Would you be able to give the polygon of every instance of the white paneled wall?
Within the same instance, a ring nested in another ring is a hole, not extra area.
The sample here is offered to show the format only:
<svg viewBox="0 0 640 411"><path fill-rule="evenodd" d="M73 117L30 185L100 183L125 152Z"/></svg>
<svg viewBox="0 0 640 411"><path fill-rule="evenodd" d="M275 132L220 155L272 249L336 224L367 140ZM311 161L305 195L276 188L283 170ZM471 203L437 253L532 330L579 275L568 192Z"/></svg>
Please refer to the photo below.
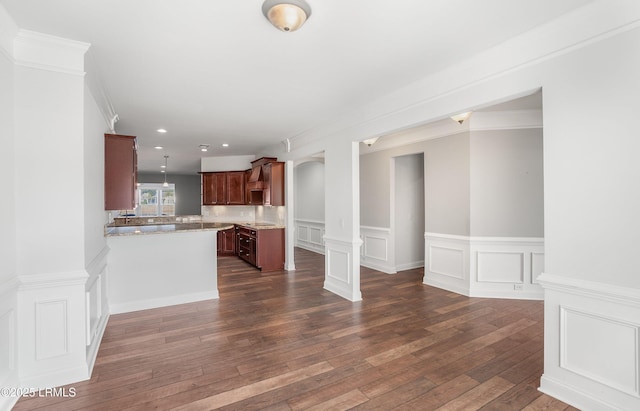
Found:
<svg viewBox="0 0 640 411"><path fill-rule="evenodd" d="M364 226L360 226L360 233L363 243L361 250L361 265L387 273L392 274L397 272L394 262L394 255L393 239L391 235L391 230L387 228Z"/></svg>
<svg viewBox="0 0 640 411"><path fill-rule="evenodd" d="M606 410L640 410L640 290L633 289L544 273L538 280L545 290L545 363L540 390L559 399L571 402L575 406L581 409Z"/></svg>
<svg viewBox="0 0 640 411"><path fill-rule="evenodd" d="M87 362L88 368L91 372L96 359L100 343L106 327L109 317L109 305L107 293L107 259L110 248L104 247L102 251L98 255L89 265L87 269L89 276L85 289L86 330Z"/></svg>
<svg viewBox="0 0 640 411"><path fill-rule="evenodd" d="M477 297L517 298L526 299L543 299L543 292L536 280L544 268L544 240L540 238L515 238L473 237L426 233L425 253L427 261L425 271L424 283L466 295Z"/></svg>
<svg viewBox="0 0 640 411"><path fill-rule="evenodd" d="M295 242L296 246L305 249L322 254L325 254L324 241L324 222L320 221L296 219L295 222L295 231L296 235Z"/></svg>

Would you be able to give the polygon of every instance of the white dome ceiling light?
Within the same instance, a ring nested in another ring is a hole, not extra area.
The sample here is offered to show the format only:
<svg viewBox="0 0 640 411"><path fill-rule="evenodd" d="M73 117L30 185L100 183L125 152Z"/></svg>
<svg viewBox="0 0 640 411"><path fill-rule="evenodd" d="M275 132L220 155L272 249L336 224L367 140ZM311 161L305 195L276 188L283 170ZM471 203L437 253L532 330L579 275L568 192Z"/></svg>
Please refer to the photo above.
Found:
<svg viewBox="0 0 640 411"><path fill-rule="evenodd" d="M282 31L289 32L299 29L311 15L311 7L303 0L265 0L262 7L262 11L266 18L277 28Z"/></svg>

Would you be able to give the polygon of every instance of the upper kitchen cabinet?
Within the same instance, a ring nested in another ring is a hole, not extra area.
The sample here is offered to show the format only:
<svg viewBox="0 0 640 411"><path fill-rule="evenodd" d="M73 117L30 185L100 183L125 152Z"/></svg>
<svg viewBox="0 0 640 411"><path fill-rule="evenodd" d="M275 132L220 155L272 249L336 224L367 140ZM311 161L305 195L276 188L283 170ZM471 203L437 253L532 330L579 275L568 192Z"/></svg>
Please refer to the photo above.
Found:
<svg viewBox="0 0 640 411"><path fill-rule="evenodd" d="M202 173L202 181L203 205L245 205L245 171L232 171L230 172L208 172Z"/></svg>
<svg viewBox="0 0 640 411"><path fill-rule="evenodd" d="M285 201L284 188L284 162L271 162L263 165L263 173L265 184L263 192L263 205L276 206L283 206Z"/></svg>
<svg viewBox="0 0 640 411"><path fill-rule="evenodd" d="M111 134L105 134L105 210L133 210L136 205L137 159L137 145L135 136L131 136Z"/></svg>
<svg viewBox="0 0 640 411"><path fill-rule="evenodd" d="M263 157L252 162L252 168L250 171L247 183L247 190L248 204L255 205L284 206L284 162L278 162L276 158L270 157Z"/></svg>

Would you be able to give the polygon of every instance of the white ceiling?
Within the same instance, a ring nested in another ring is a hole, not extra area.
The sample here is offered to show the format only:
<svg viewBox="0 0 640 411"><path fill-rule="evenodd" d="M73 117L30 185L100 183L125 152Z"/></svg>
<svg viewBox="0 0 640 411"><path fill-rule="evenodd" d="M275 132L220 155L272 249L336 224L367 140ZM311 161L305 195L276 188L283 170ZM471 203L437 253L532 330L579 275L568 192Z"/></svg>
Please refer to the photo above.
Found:
<svg viewBox="0 0 640 411"><path fill-rule="evenodd" d="M120 120L115 127L118 133L136 135L140 144L139 170L158 171L168 153L170 172L191 173L199 171L200 156L240 155L249 154L327 123L344 111L365 103L453 64L584 5L588 0L309 0L313 15L301 29L293 33L280 32L270 25L261 12L261 0L0 0L19 27L90 43L87 71L101 84L104 93ZM208 154L199 152L198 144L211 144ZM163 127L169 132L161 136L155 131ZM153 150L154 145L163 145L165 150ZM230 148L221 148L223 142L230 143Z"/></svg>

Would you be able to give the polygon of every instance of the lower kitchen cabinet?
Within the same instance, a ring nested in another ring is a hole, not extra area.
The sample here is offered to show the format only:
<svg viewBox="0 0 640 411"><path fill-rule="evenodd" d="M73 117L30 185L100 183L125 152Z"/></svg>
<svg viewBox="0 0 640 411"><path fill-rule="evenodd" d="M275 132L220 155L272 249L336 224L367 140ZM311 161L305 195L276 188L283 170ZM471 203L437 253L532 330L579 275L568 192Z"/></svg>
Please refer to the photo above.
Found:
<svg viewBox="0 0 640 411"><path fill-rule="evenodd" d="M258 268L262 271L271 271L284 269L284 261L285 257L284 248L284 228L264 229L256 229L244 226L236 226L236 244L238 256L242 259Z"/></svg>
<svg viewBox="0 0 640 411"><path fill-rule="evenodd" d="M236 230L233 228L221 231L218 231L217 238L217 256L235 256L237 251L236 248Z"/></svg>

